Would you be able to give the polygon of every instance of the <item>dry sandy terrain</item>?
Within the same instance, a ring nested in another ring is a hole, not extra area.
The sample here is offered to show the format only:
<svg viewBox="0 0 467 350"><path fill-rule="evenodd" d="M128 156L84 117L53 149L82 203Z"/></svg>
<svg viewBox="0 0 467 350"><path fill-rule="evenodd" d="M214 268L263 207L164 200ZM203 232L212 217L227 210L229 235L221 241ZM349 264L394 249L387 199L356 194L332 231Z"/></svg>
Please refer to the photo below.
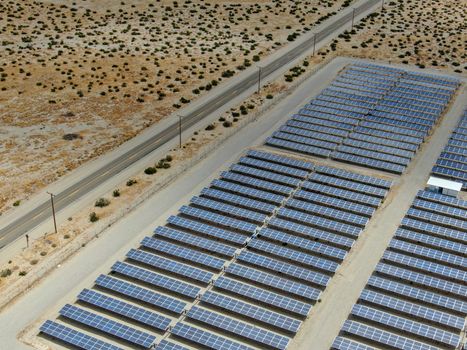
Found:
<svg viewBox="0 0 467 350"><path fill-rule="evenodd" d="M349 0L268 1L264 0L255 1L143 0L108 1L104 0L47 1L19 0L5 0L0 5L0 213L10 208L15 201L23 199L82 163L115 147L202 93L215 87L219 81L245 68L309 29L323 18L349 4ZM64 140L66 134L71 140Z"/></svg>

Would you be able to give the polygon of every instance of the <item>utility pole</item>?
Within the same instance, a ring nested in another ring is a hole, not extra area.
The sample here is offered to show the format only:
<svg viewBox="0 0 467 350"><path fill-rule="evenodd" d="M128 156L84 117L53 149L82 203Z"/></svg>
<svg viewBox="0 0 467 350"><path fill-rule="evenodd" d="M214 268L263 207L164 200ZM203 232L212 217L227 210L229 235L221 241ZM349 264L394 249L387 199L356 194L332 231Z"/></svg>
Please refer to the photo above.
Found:
<svg viewBox="0 0 467 350"><path fill-rule="evenodd" d="M55 214L54 201L53 199L55 195L49 192L46 193L50 194L51 198L51 204L53 217L55 233L57 233L56 216Z"/></svg>
<svg viewBox="0 0 467 350"><path fill-rule="evenodd" d="M182 146L182 116L180 115L178 115L179 119L179 147L181 150Z"/></svg>
<svg viewBox="0 0 467 350"><path fill-rule="evenodd" d="M352 10L352 16L351 29L353 30L354 25L355 9L354 7Z"/></svg>
<svg viewBox="0 0 467 350"><path fill-rule="evenodd" d="M29 236L27 233L25 236L26 238L27 248L29 248Z"/></svg>
<svg viewBox="0 0 467 350"><path fill-rule="evenodd" d="M312 56L316 55L315 54L316 37L316 33L314 33L313 38L313 49Z"/></svg>
<svg viewBox="0 0 467 350"><path fill-rule="evenodd" d="M257 91L258 95L260 93L261 79L261 73L262 67L260 66L258 66L258 82Z"/></svg>

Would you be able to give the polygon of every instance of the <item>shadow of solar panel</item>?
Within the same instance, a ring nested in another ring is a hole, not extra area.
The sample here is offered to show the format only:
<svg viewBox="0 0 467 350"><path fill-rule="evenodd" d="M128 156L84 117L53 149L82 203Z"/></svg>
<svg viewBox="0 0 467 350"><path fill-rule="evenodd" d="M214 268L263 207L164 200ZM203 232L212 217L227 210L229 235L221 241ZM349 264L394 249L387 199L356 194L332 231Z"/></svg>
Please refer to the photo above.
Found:
<svg viewBox="0 0 467 350"><path fill-rule="evenodd" d="M68 304L66 304L60 311L60 315L67 318L90 327L97 329L112 336L119 338L133 344L148 348L155 342L156 337L147 333L138 330L90 312Z"/></svg>
<svg viewBox="0 0 467 350"><path fill-rule="evenodd" d="M104 275L100 275L95 282L97 286L113 291L138 301L142 301L146 303L176 314L181 314L187 303L157 293L127 282L122 281L112 277Z"/></svg>
<svg viewBox="0 0 467 350"><path fill-rule="evenodd" d="M68 327L58 323L48 320L39 328L41 332L47 335L60 340L66 343L77 347L81 349L90 350L123 350L122 348L112 345L96 338L92 337Z"/></svg>
<svg viewBox="0 0 467 350"><path fill-rule="evenodd" d="M84 289L80 293L77 298L82 301L100 308L142 323L156 329L164 331L167 329L171 322L169 318L159 315L142 308L130 304L88 289Z"/></svg>

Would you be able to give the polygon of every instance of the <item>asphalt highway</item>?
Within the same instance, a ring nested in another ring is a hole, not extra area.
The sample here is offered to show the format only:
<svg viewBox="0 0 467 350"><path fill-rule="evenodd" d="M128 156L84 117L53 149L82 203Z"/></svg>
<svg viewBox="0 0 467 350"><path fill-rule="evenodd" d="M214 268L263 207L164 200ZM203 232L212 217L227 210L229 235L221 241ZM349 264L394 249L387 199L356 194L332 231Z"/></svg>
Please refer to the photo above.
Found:
<svg viewBox="0 0 467 350"><path fill-rule="evenodd" d="M56 194L54 198L55 211L59 211L89 192L113 176L179 135L179 123L175 122L164 130L136 146L121 156L92 173L61 192ZM298 57L341 27L350 23L353 16L357 16L378 3L382 0L369 0L354 9L354 13L350 12L336 20L332 21L319 32L298 46L292 48L276 59L261 68L261 77L265 78L281 67ZM189 128L246 90L258 83L258 72L253 72L226 90L221 94L215 95L182 119L182 131ZM51 207L49 202L45 202L7 225L0 229L0 250L4 247L46 220L50 220L51 214Z"/></svg>

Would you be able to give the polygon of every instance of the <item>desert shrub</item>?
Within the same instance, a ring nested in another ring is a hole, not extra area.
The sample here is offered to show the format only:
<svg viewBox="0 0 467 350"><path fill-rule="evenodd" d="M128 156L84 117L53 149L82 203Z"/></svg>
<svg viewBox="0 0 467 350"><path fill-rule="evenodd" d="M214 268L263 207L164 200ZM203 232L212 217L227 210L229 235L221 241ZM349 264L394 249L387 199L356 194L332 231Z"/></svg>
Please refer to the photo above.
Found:
<svg viewBox="0 0 467 350"><path fill-rule="evenodd" d="M91 212L89 216L90 223L91 222L95 222L99 220L99 219L98 215L94 212Z"/></svg>
<svg viewBox="0 0 467 350"><path fill-rule="evenodd" d="M104 198L100 198L95 202L95 206L98 207L105 207L109 205L110 203L110 201L108 199Z"/></svg>
<svg viewBox="0 0 467 350"><path fill-rule="evenodd" d="M12 272L11 269L5 269L0 272L0 277L5 278L11 275Z"/></svg>
<svg viewBox="0 0 467 350"><path fill-rule="evenodd" d="M158 170L154 167L149 167L145 169L144 172L144 173L148 175L152 175L156 173L157 171Z"/></svg>
<svg viewBox="0 0 467 350"><path fill-rule="evenodd" d="M16 200L13 204L13 206L17 207L18 206L20 205L21 201L20 200Z"/></svg>
<svg viewBox="0 0 467 350"><path fill-rule="evenodd" d="M210 131L215 129L215 125L213 124L209 124L205 129L205 130Z"/></svg>
<svg viewBox="0 0 467 350"><path fill-rule="evenodd" d="M137 183L137 180L131 179L129 179L126 183L127 186L129 187Z"/></svg>

